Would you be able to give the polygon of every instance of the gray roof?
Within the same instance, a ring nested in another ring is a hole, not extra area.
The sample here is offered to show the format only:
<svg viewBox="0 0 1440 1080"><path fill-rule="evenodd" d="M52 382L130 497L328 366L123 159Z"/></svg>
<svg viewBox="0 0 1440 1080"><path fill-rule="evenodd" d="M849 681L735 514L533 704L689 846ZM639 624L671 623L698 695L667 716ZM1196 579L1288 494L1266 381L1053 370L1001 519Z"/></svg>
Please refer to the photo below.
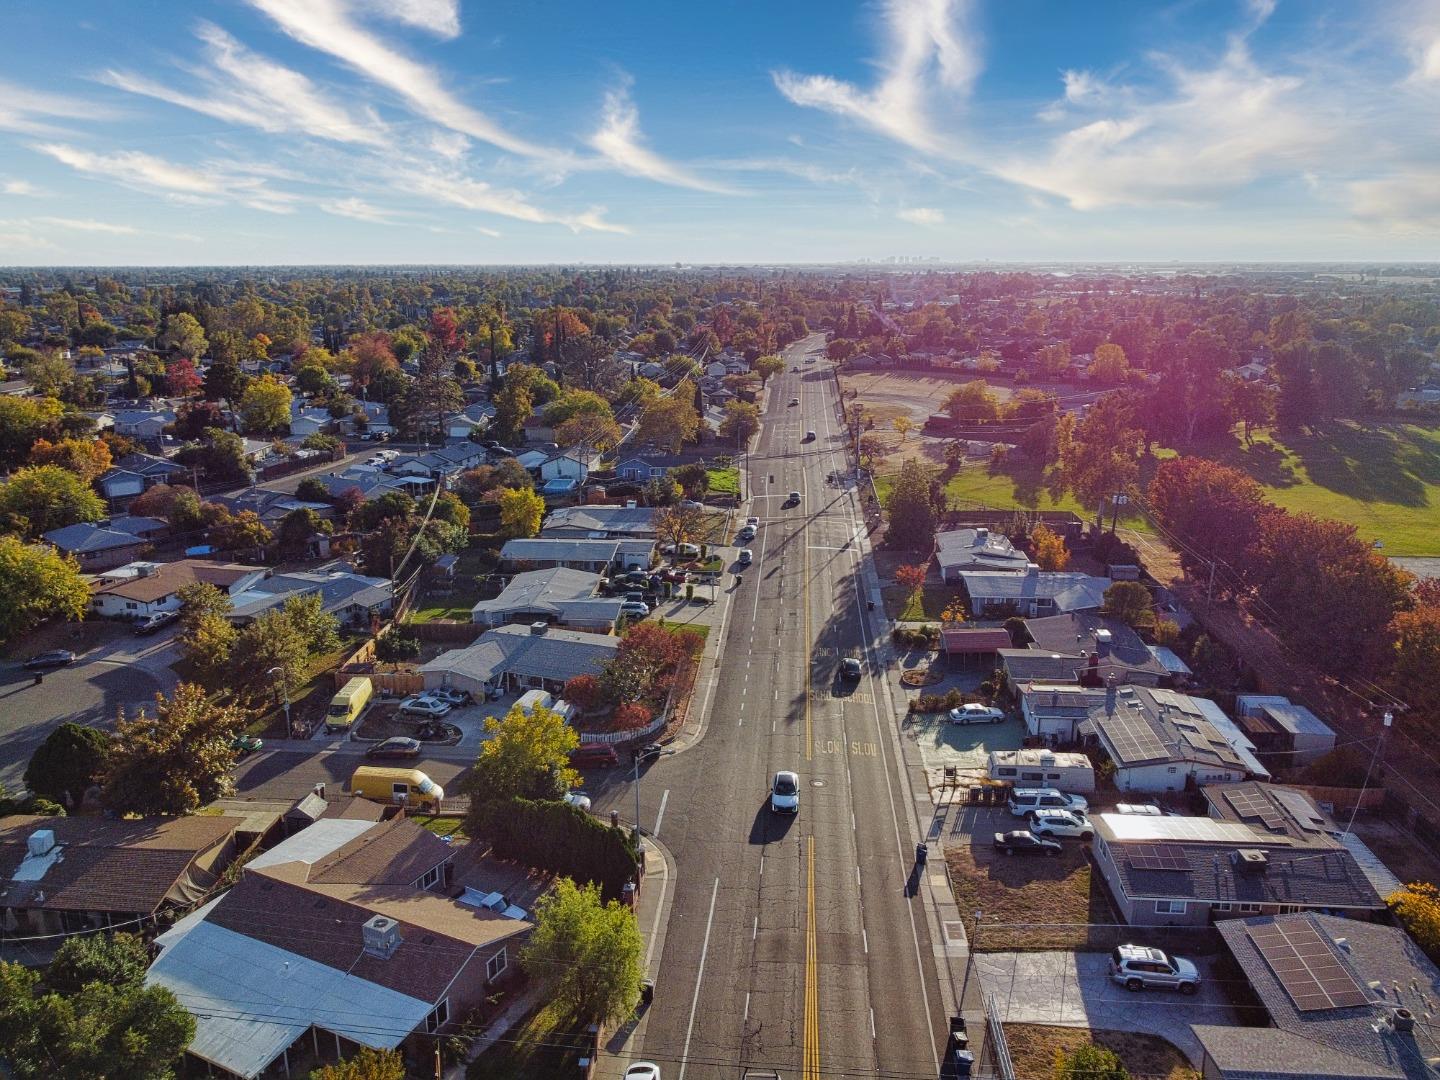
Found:
<svg viewBox="0 0 1440 1080"><path fill-rule="evenodd" d="M628 534L653 537L655 530L653 508L589 505L558 508L550 513L542 529L542 535L555 535L556 531L595 533L602 537L608 534Z"/></svg>
<svg viewBox="0 0 1440 1080"><path fill-rule="evenodd" d="M526 539L512 539L506 542L500 551L502 559L513 561L612 562L620 549L621 541L613 539L561 538L538 537Z"/></svg>
<svg viewBox="0 0 1440 1080"><path fill-rule="evenodd" d="M1276 1027L1261 1031L1300 1037L1312 1045L1306 1054L1293 1039L1251 1039L1229 1052L1221 1040L1195 1031L1212 1056L1225 1055L1249 1075L1262 1072L1285 1077L1301 1075L1434 1078L1424 1060L1437 1052L1433 1038L1422 1031L1434 1000L1440 996L1440 971L1402 929L1308 912L1303 914L1221 921L1216 925ZM1369 997L1367 1005L1299 1011L1254 942L1250 929L1275 925L1291 927L1305 924L1329 944L1329 953ZM1414 1011L1420 1036L1392 1031L1383 1021L1398 1006Z"/></svg>
<svg viewBox="0 0 1440 1080"><path fill-rule="evenodd" d="M1024 571L1029 561L1028 556L1016 550L1010 540L1003 533L973 528L943 531L936 536L937 551L936 558L942 570L959 567L973 567L978 570L989 568L998 571Z"/></svg>
<svg viewBox="0 0 1440 1080"><path fill-rule="evenodd" d="M157 531L165 531L169 529L169 524L165 520L154 517L139 515L117 515L110 520L109 527L115 530L138 536Z"/></svg>
<svg viewBox="0 0 1440 1080"><path fill-rule="evenodd" d="M232 618L253 618L267 610L279 606L292 597L318 593L322 598L322 610L332 614L349 606L381 607L392 598L392 585L388 579L371 577L343 572L294 572L286 574L276 574L262 580L253 587L234 596Z"/></svg>
<svg viewBox="0 0 1440 1080"><path fill-rule="evenodd" d="M1162 818L1144 822L1124 821L1131 815L1099 814L1091 819L1127 896L1213 903L1290 904L1312 907L1382 910L1385 905L1350 851L1327 837L1305 844L1249 826L1203 818ZM1235 852L1244 849L1262 850L1268 860L1263 869L1239 871L1231 861ZM1183 868L1154 868L1148 858L1159 847Z"/></svg>
<svg viewBox="0 0 1440 1080"><path fill-rule="evenodd" d="M1230 1025L1192 1025L1192 1031L1209 1057L1221 1071L1225 1080L1354 1080L1398 1080L1404 1073L1374 1065L1304 1036L1273 1028L1253 1028Z"/></svg>
<svg viewBox="0 0 1440 1080"><path fill-rule="evenodd" d="M1207 717L1206 711L1190 695L1140 686L1129 686L1106 693L1103 702L1090 708L1089 717L1107 753L1121 767L1164 762L1193 762L1222 768L1246 771L1247 765L1223 734Z"/></svg>
<svg viewBox="0 0 1440 1080"><path fill-rule="evenodd" d="M522 675L534 675L564 681L581 674L599 674L604 663L614 655L619 646L619 637L548 628L543 634L534 634L528 626L508 625L488 630L473 644L463 649L450 650L418 668L419 672L459 672L483 682L507 671Z"/></svg>
<svg viewBox="0 0 1440 1080"><path fill-rule="evenodd" d="M622 600L597 597L597 588L603 579L599 575L566 567L556 567L516 574L497 597L476 603L472 609L472 620L487 621L475 616L521 614L533 612L551 614L565 621L613 621L619 617Z"/></svg>
<svg viewBox="0 0 1440 1080"><path fill-rule="evenodd" d="M1032 649L1054 653L1096 655L1102 665L1113 664L1131 669L1153 672L1157 677L1166 674L1164 667L1153 657L1137 633L1121 620L1093 612L1074 611L1046 617L1027 619L1025 625L1033 640Z"/></svg>
<svg viewBox="0 0 1440 1080"><path fill-rule="evenodd" d="M1200 790L1210 806L1210 816L1219 820L1247 823L1304 842L1323 836L1338 837L1341 831L1330 815L1323 811L1306 792L1255 781L1246 781L1241 783L1203 786Z"/></svg>
<svg viewBox="0 0 1440 1080"><path fill-rule="evenodd" d="M89 523L77 523L43 533L43 538L62 551L69 553L95 552L126 547L142 547L146 542L134 534Z"/></svg>
<svg viewBox="0 0 1440 1080"><path fill-rule="evenodd" d="M989 571L961 571L959 575L971 597L1017 601L1051 599L1061 611L1098 609L1104 602L1104 592L1112 584L1111 580L1076 572L1037 571L1021 573Z"/></svg>
<svg viewBox="0 0 1440 1080"><path fill-rule="evenodd" d="M1293 703L1287 698L1275 695L1239 695L1235 704L1240 713L1246 716L1264 715L1289 734L1302 734L1334 737L1334 731L1308 708Z"/></svg>

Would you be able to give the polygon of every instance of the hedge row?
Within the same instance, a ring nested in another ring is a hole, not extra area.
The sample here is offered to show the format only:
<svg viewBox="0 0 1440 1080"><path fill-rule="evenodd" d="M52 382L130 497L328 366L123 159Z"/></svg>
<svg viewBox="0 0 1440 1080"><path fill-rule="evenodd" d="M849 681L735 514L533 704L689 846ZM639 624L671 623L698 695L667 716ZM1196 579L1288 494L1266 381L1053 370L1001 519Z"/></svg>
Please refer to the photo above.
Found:
<svg viewBox="0 0 1440 1080"><path fill-rule="evenodd" d="M581 884L595 882L606 899L621 900L624 885L637 877L639 857L633 836L565 803L554 801L534 801L517 797L510 800L478 804L471 810L470 834L487 836L497 857L566 876Z"/></svg>

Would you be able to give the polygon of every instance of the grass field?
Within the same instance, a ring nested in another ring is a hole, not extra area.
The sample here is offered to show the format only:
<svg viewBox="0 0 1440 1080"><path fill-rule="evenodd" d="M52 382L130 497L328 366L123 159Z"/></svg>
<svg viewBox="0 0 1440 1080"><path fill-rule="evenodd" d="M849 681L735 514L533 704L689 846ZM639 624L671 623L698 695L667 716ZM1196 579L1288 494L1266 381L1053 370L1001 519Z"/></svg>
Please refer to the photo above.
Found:
<svg viewBox="0 0 1440 1080"><path fill-rule="evenodd" d="M1191 1080L1200 1076L1190 1066L1183 1054L1170 1042L1157 1036L1139 1033L1027 1024L1004 1024L1005 1031L1017 1077L1047 1077L1053 1075L1056 1051L1070 1052L1088 1041L1114 1052L1133 1077L1144 1077L1150 1080Z"/></svg>
<svg viewBox="0 0 1440 1080"><path fill-rule="evenodd" d="M882 589L886 614L890 618L902 621L938 621L951 604L962 598L962 590L956 586L933 584L926 584L918 594L913 594L902 586L887 586Z"/></svg>
<svg viewBox="0 0 1440 1080"><path fill-rule="evenodd" d="M1381 541L1386 555L1440 556L1440 428L1395 422L1369 424L1337 423L1322 432L1285 437L1274 431L1256 432L1248 445L1237 433L1197 446L1193 452L1245 471L1260 483L1271 500L1285 509L1340 520L1355 525L1363 538ZM1080 507L1069 494L1056 498L1038 469L1018 463L993 469L984 464L967 467L950 477L945 485L948 498L963 509L984 507L1068 510L1093 518L1094 509ZM1147 483L1157 463L1176 452L1163 448L1142 466L1142 485ZM875 484L883 499L890 485L889 476L879 476ZM1146 530L1141 517L1128 519L1130 527Z"/></svg>
<svg viewBox="0 0 1440 1080"><path fill-rule="evenodd" d="M730 495L735 496L739 494L739 471L737 467L714 467L707 469L707 492L716 495Z"/></svg>

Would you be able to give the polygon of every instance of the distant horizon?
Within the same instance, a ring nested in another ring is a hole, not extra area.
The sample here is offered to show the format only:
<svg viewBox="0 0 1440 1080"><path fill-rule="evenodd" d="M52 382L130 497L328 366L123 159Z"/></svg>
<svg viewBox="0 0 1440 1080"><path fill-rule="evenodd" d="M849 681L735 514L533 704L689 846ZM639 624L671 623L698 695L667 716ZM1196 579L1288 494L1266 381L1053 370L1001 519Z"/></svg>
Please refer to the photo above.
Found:
<svg viewBox="0 0 1440 1080"><path fill-rule="evenodd" d="M806 0L733 12L666 6L605 18L575 0L559 0L540 17L523 5L482 5L476 0L261 0L118 6L101 0L72 0L64 9L12 4L0 50L0 260L16 266L455 266L662 265L696 252L699 265L833 265L897 255L956 263L1426 263L1440 251L1440 7L1411 0L1212 0L1159 4L976 0Z"/></svg>
<svg viewBox="0 0 1440 1080"><path fill-rule="evenodd" d="M0 273L29 270L75 271L96 270L243 270L248 269L331 270L355 268L409 270L525 270L582 267L602 269L648 269L677 271L721 269L741 270L862 268L897 272L956 271L993 268L1146 268L1225 267L1241 269L1346 267L1360 269L1386 267L1433 268L1440 274L1440 260L1366 259L1247 260L1243 259L1114 259L1070 260L1052 259L948 261L934 258L909 262L891 262L882 257L811 262L733 261L612 261L560 260L540 262L343 262L85 263L0 264Z"/></svg>

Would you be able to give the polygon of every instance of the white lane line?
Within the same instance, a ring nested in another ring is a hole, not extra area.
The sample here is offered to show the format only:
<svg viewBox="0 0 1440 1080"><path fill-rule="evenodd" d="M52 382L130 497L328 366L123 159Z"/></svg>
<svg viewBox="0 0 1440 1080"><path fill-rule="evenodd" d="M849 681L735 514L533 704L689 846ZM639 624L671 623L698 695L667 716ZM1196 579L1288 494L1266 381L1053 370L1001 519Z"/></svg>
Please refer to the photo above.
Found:
<svg viewBox="0 0 1440 1080"><path fill-rule="evenodd" d="M862 947L864 952L868 955L868 935L864 927L862 925Z"/></svg>
<svg viewBox="0 0 1440 1080"><path fill-rule="evenodd" d="M665 789L662 793L662 797L657 814L654 826L651 832L651 836L658 836L660 831L661 824L668 800L669 789Z"/></svg>
<svg viewBox="0 0 1440 1080"><path fill-rule="evenodd" d="M744 1014L743 1019L748 1022L748 1015L750 1003L751 993L747 990L745 1001ZM873 1016L873 1009L872 1011L872 1018Z"/></svg>
<svg viewBox="0 0 1440 1080"><path fill-rule="evenodd" d="M877 1037L876 1032L874 1011L873 1006L870 1009L870 1024L872 1037L872 1041L876 1040Z"/></svg>
<svg viewBox="0 0 1440 1080"><path fill-rule="evenodd" d="M708 950L708 944L711 932L719 882L718 875L714 882L701 955L696 977L696 981L681 1060L679 1079L683 1080L689 1056L688 1052L693 1032L693 1028Z"/></svg>
<svg viewBox="0 0 1440 1080"><path fill-rule="evenodd" d="M756 940L758 933L758 915L753 917L752 926L752 941Z"/></svg>
<svg viewBox="0 0 1440 1080"><path fill-rule="evenodd" d="M765 857L763 853L760 858L759 871L759 875L763 877L764 869Z"/></svg>

